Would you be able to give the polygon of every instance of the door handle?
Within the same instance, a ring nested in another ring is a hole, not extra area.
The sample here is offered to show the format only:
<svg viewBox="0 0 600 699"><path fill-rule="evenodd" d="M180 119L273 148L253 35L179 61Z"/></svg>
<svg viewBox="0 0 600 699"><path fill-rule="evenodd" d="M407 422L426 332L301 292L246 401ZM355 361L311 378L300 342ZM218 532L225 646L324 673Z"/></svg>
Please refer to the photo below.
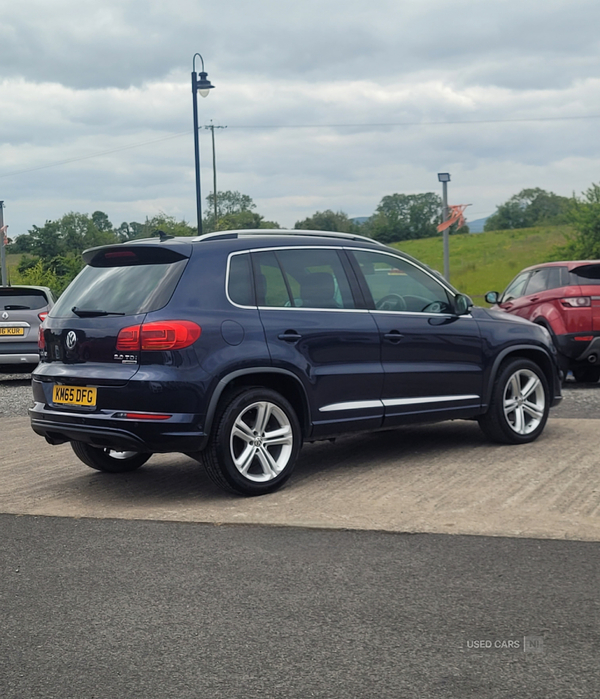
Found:
<svg viewBox="0 0 600 699"><path fill-rule="evenodd" d="M282 340L286 342L296 342L300 340L302 336L293 330L286 330L285 332L278 335L278 339Z"/></svg>
<svg viewBox="0 0 600 699"><path fill-rule="evenodd" d="M404 337L398 330L392 330L389 332L384 334L384 338L389 341L393 343L397 343L401 341Z"/></svg>
<svg viewBox="0 0 600 699"><path fill-rule="evenodd" d="M539 297L538 296L534 296L529 298L529 301L533 302L537 302L539 299Z"/></svg>

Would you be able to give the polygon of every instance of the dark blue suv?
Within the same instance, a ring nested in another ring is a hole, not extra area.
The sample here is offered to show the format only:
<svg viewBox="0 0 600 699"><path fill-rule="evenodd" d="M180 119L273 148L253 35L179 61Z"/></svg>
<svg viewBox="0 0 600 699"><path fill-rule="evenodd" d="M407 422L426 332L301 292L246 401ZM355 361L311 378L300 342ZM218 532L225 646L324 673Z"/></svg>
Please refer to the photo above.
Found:
<svg viewBox="0 0 600 699"><path fill-rule="evenodd" d="M40 330L40 362L32 378L34 404L30 412L32 428L52 445L70 441L77 456L88 466L106 472L134 471L155 452L183 452L203 462L214 482L237 493L256 495L273 491L288 480L303 442L415 422L476 418L487 437L503 443L528 443L540 436L551 408L561 399L555 349L545 328L498 311L477 308L432 270L403 253L355 235L323 232L246 230L210 234L195 238L156 238L91 249L83 254L87 265L54 306Z"/></svg>

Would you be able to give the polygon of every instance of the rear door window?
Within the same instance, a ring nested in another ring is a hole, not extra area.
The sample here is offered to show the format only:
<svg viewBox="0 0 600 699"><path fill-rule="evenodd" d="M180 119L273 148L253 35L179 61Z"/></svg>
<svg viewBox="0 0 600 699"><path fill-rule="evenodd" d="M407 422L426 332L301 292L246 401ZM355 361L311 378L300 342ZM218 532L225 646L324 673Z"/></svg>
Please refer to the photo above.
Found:
<svg viewBox="0 0 600 699"><path fill-rule="evenodd" d="M356 305L340 256L335 249L289 249L254 253L257 300L259 306L328 309L354 309Z"/></svg>

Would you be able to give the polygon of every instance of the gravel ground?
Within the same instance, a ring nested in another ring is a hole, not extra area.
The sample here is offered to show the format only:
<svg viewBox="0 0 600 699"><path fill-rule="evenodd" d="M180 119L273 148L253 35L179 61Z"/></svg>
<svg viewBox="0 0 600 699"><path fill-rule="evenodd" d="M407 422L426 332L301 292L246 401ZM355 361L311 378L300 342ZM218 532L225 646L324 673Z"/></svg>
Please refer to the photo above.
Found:
<svg viewBox="0 0 600 699"><path fill-rule="evenodd" d="M560 418L580 418L595 419L600 418L600 383L592 384L577 384L569 379L563 387L563 400L559 406L551 411L551 417ZM30 375L26 374L2 375L0 379L0 417L10 417L27 416L27 410L31 402Z"/></svg>

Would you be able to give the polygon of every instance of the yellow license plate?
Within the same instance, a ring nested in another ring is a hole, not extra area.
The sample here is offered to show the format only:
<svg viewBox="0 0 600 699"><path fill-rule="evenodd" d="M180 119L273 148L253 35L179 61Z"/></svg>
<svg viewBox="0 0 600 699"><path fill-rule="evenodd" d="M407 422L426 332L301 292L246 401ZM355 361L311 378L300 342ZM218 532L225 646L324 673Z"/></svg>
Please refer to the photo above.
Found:
<svg viewBox="0 0 600 699"><path fill-rule="evenodd" d="M0 327L0 336L23 336L25 333L25 327Z"/></svg>
<svg viewBox="0 0 600 699"><path fill-rule="evenodd" d="M55 385L53 388L53 402L63 404L70 405L85 406L87 407L96 405L97 392L97 388L81 387L77 387L62 385Z"/></svg>

